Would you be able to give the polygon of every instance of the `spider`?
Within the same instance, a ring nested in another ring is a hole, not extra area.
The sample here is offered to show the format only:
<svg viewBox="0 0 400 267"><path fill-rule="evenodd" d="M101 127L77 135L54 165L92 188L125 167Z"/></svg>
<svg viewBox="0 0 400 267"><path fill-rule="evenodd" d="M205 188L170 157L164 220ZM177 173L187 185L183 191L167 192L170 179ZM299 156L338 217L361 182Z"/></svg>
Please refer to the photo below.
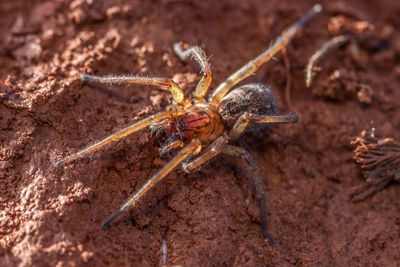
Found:
<svg viewBox="0 0 400 267"><path fill-rule="evenodd" d="M140 199L154 186L181 164L184 171L191 173L220 153L226 154L243 160L252 178L260 213L261 223L261 231L265 240L272 244L273 240L268 230L268 216L264 190L263 186L264 180L256 163L248 151L240 147L229 143L238 139L245 131L252 123L264 125L287 123L296 123L299 119L295 113L289 113L282 115L277 115L277 103L271 88L261 84L248 84L232 89L235 85L251 75L285 47L295 35L313 16L321 11L321 5L316 5L290 27L265 50L251 61L241 67L217 87L210 96L206 98L212 79L212 72L204 52L200 47L194 46L185 49L180 43L176 43L173 48L178 57L183 61L187 60L190 56L200 65L202 76L195 89L191 101L185 98L182 89L171 79L163 78L132 76L97 76L82 74L80 79L84 82L106 84L133 84L148 85L168 89L172 97L172 104L165 110L134 123L87 147L58 161L55 165L59 166L88 155L106 146L147 127L153 132L164 135L167 141L165 146L160 149L161 156L176 149L182 149L124 203L118 210L102 223L102 229L108 229L119 216L130 208L135 207Z"/></svg>

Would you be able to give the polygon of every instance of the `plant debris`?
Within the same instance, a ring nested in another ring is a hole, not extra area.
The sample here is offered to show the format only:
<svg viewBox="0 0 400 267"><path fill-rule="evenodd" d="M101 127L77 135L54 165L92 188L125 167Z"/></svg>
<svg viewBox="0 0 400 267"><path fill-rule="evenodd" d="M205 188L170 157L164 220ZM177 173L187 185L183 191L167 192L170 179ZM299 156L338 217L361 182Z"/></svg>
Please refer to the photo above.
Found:
<svg viewBox="0 0 400 267"><path fill-rule="evenodd" d="M371 104L373 100L374 91L367 81L359 77L356 72L351 70L341 69L337 69L323 82L321 86L315 87L313 90L313 94L328 100L337 101L342 101L346 99L354 99L363 104Z"/></svg>
<svg viewBox="0 0 400 267"><path fill-rule="evenodd" d="M354 159L360 166L363 174L366 180L366 183L353 189L351 196L352 201L357 202L365 199L382 189L392 181L400 181L400 142L395 141L393 138L386 138L380 139L376 137L373 130L369 135L365 129L358 137L350 143L357 146L354 151L355 154Z"/></svg>

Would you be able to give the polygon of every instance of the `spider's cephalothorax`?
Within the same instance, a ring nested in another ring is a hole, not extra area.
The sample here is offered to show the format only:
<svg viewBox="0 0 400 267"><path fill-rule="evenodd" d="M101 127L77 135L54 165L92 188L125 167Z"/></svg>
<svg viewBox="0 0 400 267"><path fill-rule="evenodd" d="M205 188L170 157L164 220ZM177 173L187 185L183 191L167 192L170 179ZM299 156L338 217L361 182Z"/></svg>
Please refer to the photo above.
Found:
<svg viewBox="0 0 400 267"><path fill-rule="evenodd" d="M185 49L179 44L174 44L174 49L177 55L184 61L191 55L199 64L202 71L202 76L193 94L193 101L186 100L182 90L172 79L135 76L101 76L82 75L81 80L85 82L93 82L113 84L138 84L156 86L170 90L173 100L171 107L165 111L150 116L140 121L136 122L88 147L57 162L57 166L61 165L87 155L99 149L124 137L147 127L165 134L169 141L161 149L160 154L181 148L171 160L161 169L156 173L123 204L120 209L102 224L103 229L110 227L117 217L130 208L135 206L145 193L179 165L187 172L192 172L220 153L243 159L249 175L253 181L260 212L262 233L266 240L273 242L269 234L267 224L267 209L265 200L264 181L259 169L250 155L245 149L228 143L239 138L246 129L253 124L297 123L298 118L296 114L290 113L282 115L277 115L277 107L275 98L270 88L259 84L246 85L233 89L234 86L255 72L265 63L285 47L298 31L312 16L321 11L321 5L315 5L308 13L290 27L267 49L243 66L230 76L214 90L206 101L206 97L212 80L211 69L203 50L198 47L192 47Z"/></svg>
<svg viewBox="0 0 400 267"><path fill-rule="evenodd" d="M217 110L213 106L206 104L198 103L188 108L182 115L174 117L172 120L168 120L168 123L164 126L162 130L169 136L177 136L185 141L190 140L196 138L203 142L209 142L213 141L220 136L224 131L224 125L220 116Z"/></svg>
<svg viewBox="0 0 400 267"><path fill-rule="evenodd" d="M172 140L180 139L185 140L189 140L196 138L203 142L209 142L213 141L223 133L225 129L232 129L236 121L245 113L250 113L268 116L273 116L277 114L278 108L275 95L270 88L262 84L247 84L234 89L224 97L217 109L212 105L205 103L197 103L187 109L183 114L167 120L160 123L161 130L167 135L167 139ZM265 128L268 124L253 124L248 127L247 131L253 131Z"/></svg>

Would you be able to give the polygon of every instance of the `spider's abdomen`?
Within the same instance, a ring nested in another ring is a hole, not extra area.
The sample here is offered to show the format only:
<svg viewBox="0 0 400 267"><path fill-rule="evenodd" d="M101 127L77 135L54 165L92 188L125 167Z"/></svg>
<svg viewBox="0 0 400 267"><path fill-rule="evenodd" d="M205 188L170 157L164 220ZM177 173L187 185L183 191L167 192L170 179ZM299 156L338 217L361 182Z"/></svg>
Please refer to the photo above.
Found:
<svg viewBox="0 0 400 267"><path fill-rule="evenodd" d="M254 83L256 84L247 84L234 89L224 97L218 108L218 110L226 127L231 129L239 117L246 112L262 115L274 115L278 112L278 108L275 95L270 88L262 84ZM252 125L249 129L250 131L256 127Z"/></svg>
<svg viewBox="0 0 400 267"><path fill-rule="evenodd" d="M224 125L221 118L215 109L210 106L206 104L197 104L187 109L185 113L180 116L175 118L175 120L164 127L164 132L168 135L178 135L184 139L189 140L197 137L200 141L206 142L210 142L216 139L223 133L224 129Z"/></svg>

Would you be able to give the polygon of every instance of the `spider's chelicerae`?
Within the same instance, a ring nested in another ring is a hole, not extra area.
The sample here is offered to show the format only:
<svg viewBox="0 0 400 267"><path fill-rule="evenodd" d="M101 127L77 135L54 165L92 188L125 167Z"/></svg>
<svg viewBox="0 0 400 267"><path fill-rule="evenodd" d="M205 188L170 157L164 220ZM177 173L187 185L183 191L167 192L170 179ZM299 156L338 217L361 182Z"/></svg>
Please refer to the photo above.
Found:
<svg viewBox="0 0 400 267"><path fill-rule="evenodd" d="M187 172L192 172L220 153L243 159L253 180L260 212L262 234L267 241L273 242L267 228L267 210L263 185L264 181L255 162L247 151L240 147L228 143L237 140L251 123L262 124L294 123L298 121L298 116L293 113L282 115L277 115L277 104L273 93L271 89L261 84L252 84L244 85L232 90L234 86L255 72L265 63L284 48L306 22L321 10L321 5L315 5L309 12L290 27L267 49L239 69L218 86L206 100L206 98L212 79L211 69L203 50L196 46L185 49L179 44L174 45L175 52L182 61L190 57L194 58L201 67L202 76L194 92L192 101L185 99L183 91L172 79L134 76L108 76L102 77L83 74L80 79L85 82L94 82L106 84L134 84L149 85L168 89L172 96L173 102L166 111L161 112L134 123L94 144L57 162L58 166L85 156L144 128L148 127L152 130L164 134L167 139L166 145L160 149L161 154L177 149L182 148L163 168L156 173L119 208L110 218L103 222L102 228L106 229L125 211L135 206L144 195L149 190L179 165Z"/></svg>

